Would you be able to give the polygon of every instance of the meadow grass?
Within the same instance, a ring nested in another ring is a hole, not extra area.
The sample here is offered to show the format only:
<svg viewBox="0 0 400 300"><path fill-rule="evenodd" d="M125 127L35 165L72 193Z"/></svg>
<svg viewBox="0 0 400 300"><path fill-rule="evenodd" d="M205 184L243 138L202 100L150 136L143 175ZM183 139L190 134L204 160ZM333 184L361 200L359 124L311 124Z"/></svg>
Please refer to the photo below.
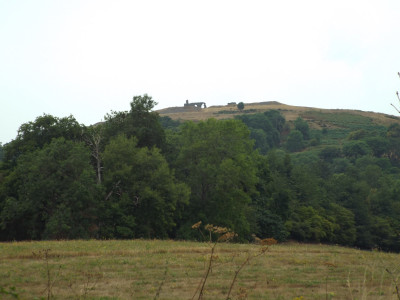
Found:
<svg viewBox="0 0 400 300"><path fill-rule="evenodd" d="M21 299L48 299L48 275L51 275L51 299L191 299L205 272L211 249L207 243L175 241L146 240L104 241L92 240L88 241L70 241L18 242L0 243L0 287L7 291L14 289ZM365 251L335 246L288 243L270 246L264 255L254 258L240 272L231 295L234 299L398 299L395 285L400 274L400 255L373 251ZM204 299L225 299L236 270L247 259L248 255L257 253L260 249L259 245L248 244L220 243L216 248L215 253L216 257L204 291ZM3 293L0 298L15 299L12 295ZM47 262L42 255L45 249L49 249Z"/></svg>

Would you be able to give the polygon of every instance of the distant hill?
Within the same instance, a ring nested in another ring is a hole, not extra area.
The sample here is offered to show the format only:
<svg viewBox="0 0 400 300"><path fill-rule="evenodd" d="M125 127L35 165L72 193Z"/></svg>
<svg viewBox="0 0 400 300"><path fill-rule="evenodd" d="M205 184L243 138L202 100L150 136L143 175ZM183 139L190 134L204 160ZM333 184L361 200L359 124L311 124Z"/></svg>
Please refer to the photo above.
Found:
<svg viewBox="0 0 400 300"><path fill-rule="evenodd" d="M290 122L300 117L307 121L312 129L331 128L336 128L347 127L352 121L356 122L361 119L365 122L370 122L373 124L387 126L393 123L400 123L400 118L396 116L379 113L356 110L334 109L325 109L309 107L293 106L288 105L274 101L269 102L245 103L245 107L243 111L238 110L236 105L232 104L223 106L211 106L207 108L185 107L174 107L162 109L157 111L161 116L167 116L174 120L187 121L187 120L196 121L205 120L210 118L223 119L228 119L241 114L248 114L261 113L270 110L279 110L284 116L286 121Z"/></svg>

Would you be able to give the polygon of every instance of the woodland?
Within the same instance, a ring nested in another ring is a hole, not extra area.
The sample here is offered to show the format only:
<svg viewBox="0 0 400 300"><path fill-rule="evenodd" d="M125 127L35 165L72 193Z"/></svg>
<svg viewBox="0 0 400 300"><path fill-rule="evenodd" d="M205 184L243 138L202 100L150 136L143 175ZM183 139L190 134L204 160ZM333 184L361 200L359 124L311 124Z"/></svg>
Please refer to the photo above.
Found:
<svg viewBox="0 0 400 300"><path fill-rule="evenodd" d="M236 242L251 242L255 238L274 238L279 241L295 240L301 242L336 244L364 249L375 249L394 252L400 252L400 128L399 121L387 126L373 123L366 117L347 114L325 114L337 127L311 128L306 120L301 117L289 123L279 110L269 110L262 113L247 113L243 109L232 119L180 122L152 111L157 103L147 94L133 97L129 111L111 112L105 116L104 122L91 126L83 126L72 116L61 118L46 114L21 125L15 139L0 147L0 241L80 239L156 239L201 240L202 237L190 227L199 221L229 228L237 233ZM322 118L322 112L308 112L309 119Z"/></svg>

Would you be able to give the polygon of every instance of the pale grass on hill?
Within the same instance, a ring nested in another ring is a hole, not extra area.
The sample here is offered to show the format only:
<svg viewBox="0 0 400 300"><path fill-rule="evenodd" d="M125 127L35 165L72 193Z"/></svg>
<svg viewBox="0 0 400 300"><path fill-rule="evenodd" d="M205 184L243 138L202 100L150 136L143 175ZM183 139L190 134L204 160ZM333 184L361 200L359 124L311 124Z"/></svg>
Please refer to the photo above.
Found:
<svg viewBox="0 0 400 300"><path fill-rule="evenodd" d="M32 299L46 296L47 271L45 261L37 254L44 249L49 249L49 269L53 281L52 293L56 299L153 299L159 290L159 299L190 299L204 274L210 249L206 243L148 240L106 241L64 241L0 243L0 286L7 290L14 286L21 299ZM244 299L247 294L247 299L293 299L297 297L305 299L397 299L393 278L384 270L388 268L397 278L400 274L400 255L396 254L356 250L337 246L289 244L272 245L266 254L253 260L240 273L233 293L234 299ZM224 299L237 267L246 259L248 254L259 251L259 245L229 244L219 244L216 249L217 260L205 288L204 299Z"/></svg>
<svg viewBox="0 0 400 300"><path fill-rule="evenodd" d="M187 121L203 121L210 118L221 119L230 119L238 115L246 113L262 113L269 110L279 110L288 122L296 120L298 117L307 118L304 114L311 111L329 114L344 113L363 116L371 119L371 122L380 125L388 126L393 123L400 123L400 118L394 116L390 116L386 114L356 110L332 109L325 109L309 107L295 106L288 105L272 101L271 102L249 103L245 103L245 107L243 112L240 112L235 105L217 106L211 106L203 109L177 107L173 108L168 108L157 111L161 116L168 116L174 120ZM310 128L320 129L321 127L316 123L310 122ZM329 127L335 127L333 126L329 126L329 122L327 122Z"/></svg>

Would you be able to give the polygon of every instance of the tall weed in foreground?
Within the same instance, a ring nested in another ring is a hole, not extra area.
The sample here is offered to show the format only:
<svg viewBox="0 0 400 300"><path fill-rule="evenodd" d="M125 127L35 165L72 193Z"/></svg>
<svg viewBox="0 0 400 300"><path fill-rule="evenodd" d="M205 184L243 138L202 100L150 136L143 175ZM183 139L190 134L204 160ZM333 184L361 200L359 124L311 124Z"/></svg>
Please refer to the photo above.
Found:
<svg viewBox="0 0 400 300"><path fill-rule="evenodd" d="M168 261L166 261L165 271L164 272L162 280L160 283L159 287L158 288L155 296L154 299L155 300L159 298L162 288L167 278L168 268Z"/></svg>
<svg viewBox="0 0 400 300"><path fill-rule="evenodd" d="M225 227L215 226L211 224L204 225L204 229L209 232L207 238L201 228L202 222L200 221L192 225L192 229L198 230L203 237L207 242L210 248L210 252L206 270L202 278L201 279L197 288L191 299L193 300L198 295L197 299L202 299L204 295L205 288L207 280L217 259L218 259L218 255L215 254L216 248L219 243L232 241L231 240L238 235L231 230ZM237 280L239 274L244 267L253 259L264 254L268 249L268 247L262 247L256 254L252 254L248 253L245 261L238 266L235 272L230 285L229 290L227 294L226 299L227 300L231 299L231 294L234 286ZM260 241L260 245L264 246L267 245L276 244L276 240L272 239L267 239L263 240L257 239ZM239 292L239 297L243 299L247 298L247 292L242 289Z"/></svg>
<svg viewBox="0 0 400 300"><path fill-rule="evenodd" d="M397 275L392 271L388 268L385 268L385 270L390 276L395 287L398 300L400 300L400 296L399 283L399 277L398 273Z"/></svg>
<svg viewBox="0 0 400 300"><path fill-rule="evenodd" d="M69 283L69 287L74 294L76 299L86 299L90 296L88 295L90 291L94 290L98 282L103 278L103 274L100 272L83 272L82 275L83 275L83 279L81 283L81 288L79 292L76 292L74 288L73 287L73 283L71 282Z"/></svg>
<svg viewBox="0 0 400 300"><path fill-rule="evenodd" d="M52 290L55 283L59 275L61 268L61 264L59 267L58 265L58 270L57 272L53 274L52 269L49 263L50 257L50 253L51 249L43 249L45 250L40 250L38 253L32 252L34 258L40 259L44 260L45 268L46 283L46 287L43 291L42 293L47 295L48 296L44 299L50 300L53 296L53 294Z"/></svg>
<svg viewBox="0 0 400 300"><path fill-rule="evenodd" d="M393 266L393 265L389 267L386 265L384 263L381 259L380 262L380 263L385 272L389 275L393 285L394 285L396 296L397 294L397 299L400 300L400 289L399 285L400 285L399 279L400 275L400 266ZM400 77L400 73L399 71L399 75Z"/></svg>

